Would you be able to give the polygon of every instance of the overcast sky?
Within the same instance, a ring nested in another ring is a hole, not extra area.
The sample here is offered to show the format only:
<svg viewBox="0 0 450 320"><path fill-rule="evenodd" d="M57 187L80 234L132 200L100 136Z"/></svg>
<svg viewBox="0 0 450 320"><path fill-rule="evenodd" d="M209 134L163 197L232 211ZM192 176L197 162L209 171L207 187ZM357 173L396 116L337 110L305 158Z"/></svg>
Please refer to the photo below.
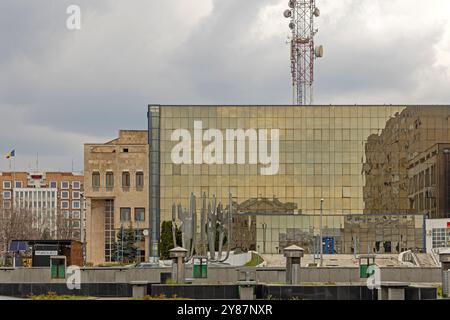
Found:
<svg viewBox="0 0 450 320"><path fill-rule="evenodd" d="M16 170L34 169L38 152L40 168L52 170L71 170L73 159L75 170L81 170L83 162L82 145L88 142L101 143L116 137L118 129L146 129L146 107L149 103L174 104L291 104L289 47L285 42L289 33L288 22L282 15L288 4L286 0L0 0L0 150L2 154L0 170L8 170L8 164L3 155L12 149L16 149ZM450 0L316 0L322 14L316 21L316 27L320 29L316 42L325 46L325 57L316 64L315 103L320 104L383 104L450 103ZM82 30L76 31L66 29L67 7L73 4L81 6Z"/></svg>

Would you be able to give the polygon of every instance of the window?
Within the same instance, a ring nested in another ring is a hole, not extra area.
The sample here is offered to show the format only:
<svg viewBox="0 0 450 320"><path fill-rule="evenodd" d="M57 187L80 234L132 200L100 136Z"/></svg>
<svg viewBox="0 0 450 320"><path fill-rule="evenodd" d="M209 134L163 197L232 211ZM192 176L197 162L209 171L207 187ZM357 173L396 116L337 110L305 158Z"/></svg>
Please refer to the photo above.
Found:
<svg viewBox="0 0 450 320"><path fill-rule="evenodd" d="M6 200L10 200L11 198L11 191L4 191L3 194L3 198Z"/></svg>
<svg viewBox="0 0 450 320"><path fill-rule="evenodd" d="M62 181L61 184L61 189L69 189L69 182L67 181Z"/></svg>
<svg viewBox="0 0 450 320"><path fill-rule="evenodd" d="M65 219L70 219L70 212L66 210L62 211L62 212Z"/></svg>
<svg viewBox="0 0 450 320"><path fill-rule="evenodd" d="M72 184L72 188L76 190L79 190L81 186L81 185L80 181L73 181Z"/></svg>
<svg viewBox="0 0 450 320"><path fill-rule="evenodd" d="M129 148L123 148L123 152L125 153L129 153Z"/></svg>
<svg viewBox="0 0 450 320"><path fill-rule="evenodd" d="M72 227L75 229L79 229L80 227L80 221L74 220L76 221L72 221Z"/></svg>
<svg viewBox="0 0 450 320"><path fill-rule="evenodd" d="M11 189L11 181L4 181L3 184L3 189Z"/></svg>
<svg viewBox="0 0 450 320"><path fill-rule="evenodd" d="M98 172L93 172L92 175L92 187L95 188L99 188L100 186L100 173Z"/></svg>
<svg viewBox="0 0 450 320"><path fill-rule="evenodd" d="M114 187L114 173L112 172L107 172L106 175L106 186L107 190L108 188L110 189Z"/></svg>
<svg viewBox="0 0 450 320"><path fill-rule="evenodd" d="M72 194L72 198L74 199L78 199L82 198L80 196L80 192L78 191L74 191Z"/></svg>
<svg viewBox="0 0 450 320"><path fill-rule="evenodd" d="M447 229L445 228L437 228L432 230L432 247L435 248L444 248L448 247L448 243L449 239L447 238L450 234L450 231L448 235L447 233Z"/></svg>
<svg viewBox="0 0 450 320"><path fill-rule="evenodd" d="M145 221L145 208L135 208L135 221Z"/></svg>
<svg viewBox="0 0 450 320"><path fill-rule="evenodd" d="M50 188L57 188L57 182L55 181L51 181L50 184Z"/></svg>
<svg viewBox="0 0 450 320"><path fill-rule="evenodd" d="M61 194L61 199L69 199L69 192L67 191L62 191Z"/></svg>
<svg viewBox="0 0 450 320"><path fill-rule="evenodd" d="M22 182L20 181L15 181L15 188L22 188Z"/></svg>
<svg viewBox="0 0 450 320"><path fill-rule="evenodd" d="M79 219L81 218L81 214L80 211L73 211L72 214L73 219Z"/></svg>
<svg viewBox="0 0 450 320"><path fill-rule="evenodd" d="M61 208L64 209L69 209L69 201L61 201Z"/></svg>
<svg viewBox="0 0 450 320"><path fill-rule="evenodd" d="M120 208L120 221L122 222L126 222L131 221L131 209L129 208Z"/></svg>
<svg viewBox="0 0 450 320"><path fill-rule="evenodd" d="M81 209L81 206L80 201L72 201L72 209Z"/></svg>
<svg viewBox="0 0 450 320"><path fill-rule="evenodd" d="M11 209L11 201L4 201L3 204L3 208L6 209Z"/></svg>
<svg viewBox="0 0 450 320"><path fill-rule="evenodd" d="M136 175L136 189L141 192L144 186L144 173L142 172L137 172Z"/></svg>
<svg viewBox="0 0 450 320"><path fill-rule="evenodd" d="M126 171L122 173L122 188L129 188L130 186L130 173Z"/></svg>

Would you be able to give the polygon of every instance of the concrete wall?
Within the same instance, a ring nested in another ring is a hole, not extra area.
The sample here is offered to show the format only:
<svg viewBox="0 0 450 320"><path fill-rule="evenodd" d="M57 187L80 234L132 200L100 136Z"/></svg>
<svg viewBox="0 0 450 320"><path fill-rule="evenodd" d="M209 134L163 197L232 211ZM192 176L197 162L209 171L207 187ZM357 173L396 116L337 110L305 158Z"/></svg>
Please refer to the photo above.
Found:
<svg viewBox="0 0 450 320"><path fill-rule="evenodd" d="M129 283L132 281L147 281L153 283L160 283L161 273L170 273L172 268L144 269L108 268L86 268L81 270L81 279L82 283ZM354 284L358 284L365 283L365 280L359 278L359 268L302 268L300 272L301 283L320 283L337 284L341 283ZM381 281L392 281L422 283L441 283L441 272L439 268L381 268ZM13 283L65 283L65 280L52 280L50 277L50 268L32 268L32 269L20 268L16 269L0 269L0 284ZM238 276L237 269L233 267L210 267L208 270L208 279L194 279L192 283L236 283ZM264 283L281 284L285 283L285 268L257 268L257 279L259 283ZM186 278L192 278L192 266L186 267Z"/></svg>

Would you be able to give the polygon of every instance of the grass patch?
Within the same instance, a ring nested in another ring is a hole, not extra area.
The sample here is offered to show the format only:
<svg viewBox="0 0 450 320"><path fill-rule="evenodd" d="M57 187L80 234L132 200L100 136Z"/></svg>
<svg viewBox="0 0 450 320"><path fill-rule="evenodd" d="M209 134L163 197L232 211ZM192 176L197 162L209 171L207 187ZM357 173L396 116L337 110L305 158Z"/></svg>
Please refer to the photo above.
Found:
<svg viewBox="0 0 450 320"><path fill-rule="evenodd" d="M48 292L47 294L41 295L33 295L29 296L29 299L34 300L90 300L95 299L94 297L82 296L62 295L58 295L54 292Z"/></svg>
<svg viewBox="0 0 450 320"><path fill-rule="evenodd" d="M246 267L255 267L259 265L264 262L264 261L261 256L253 252L252 251L252 256L250 261L245 264Z"/></svg>
<svg viewBox="0 0 450 320"><path fill-rule="evenodd" d="M177 295L174 295L170 297L168 297L164 294L161 294L157 296L153 296L147 295L143 297L145 298L139 299L131 299L134 300L192 300L190 299L178 297Z"/></svg>
<svg viewBox="0 0 450 320"><path fill-rule="evenodd" d="M132 264L128 264L117 262L110 262L106 263L100 264L96 267L129 267L134 265Z"/></svg>

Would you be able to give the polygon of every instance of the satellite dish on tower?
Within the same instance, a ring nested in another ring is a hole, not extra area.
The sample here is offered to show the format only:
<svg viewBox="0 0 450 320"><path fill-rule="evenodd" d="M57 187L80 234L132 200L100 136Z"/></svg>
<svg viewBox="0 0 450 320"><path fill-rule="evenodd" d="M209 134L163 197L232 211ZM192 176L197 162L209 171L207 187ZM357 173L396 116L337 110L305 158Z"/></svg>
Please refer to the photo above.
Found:
<svg viewBox="0 0 450 320"><path fill-rule="evenodd" d="M284 11L284 17L286 18L290 18L292 17L292 13L291 10L288 9Z"/></svg>
<svg viewBox="0 0 450 320"><path fill-rule="evenodd" d="M294 22L290 22L289 24L289 28L292 30L294 30L295 26L295 23Z"/></svg>
<svg viewBox="0 0 450 320"><path fill-rule="evenodd" d="M322 45L318 46L315 49L315 56L318 58L322 58L324 54L324 49Z"/></svg>
<svg viewBox="0 0 450 320"><path fill-rule="evenodd" d="M288 5L290 8L294 8L296 4L296 0L290 0Z"/></svg>
<svg viewBox="0 0 450 320"><path fill-rule="evenodd" d="M320 15L320 9L316 7L314 10L313 14L315 15L313 16L319 17Z"/></svg>

